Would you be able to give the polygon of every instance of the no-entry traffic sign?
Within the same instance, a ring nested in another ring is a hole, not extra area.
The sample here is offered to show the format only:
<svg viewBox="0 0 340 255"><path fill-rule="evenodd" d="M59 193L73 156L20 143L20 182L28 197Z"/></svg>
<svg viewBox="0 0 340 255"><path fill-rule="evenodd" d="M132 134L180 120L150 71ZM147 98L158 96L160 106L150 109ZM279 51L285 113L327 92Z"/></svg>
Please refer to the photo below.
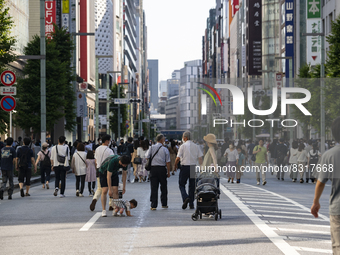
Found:
<svg viewBox="0 0 340 255"><path fill-rule="evenodd" d="M4 71L1 75L1 83L6 86L11 86L15 83L16 79L16 77L14 73L14 72L7 70L8 71Z"/></svg>
<svg viewBox="0 0 340 255"><path fill-rule="evenodd" d="M6 96L1 99L1 108L5 111L9 112L14 110L16 106L16 101L14 97L10 96Z"/></svg>

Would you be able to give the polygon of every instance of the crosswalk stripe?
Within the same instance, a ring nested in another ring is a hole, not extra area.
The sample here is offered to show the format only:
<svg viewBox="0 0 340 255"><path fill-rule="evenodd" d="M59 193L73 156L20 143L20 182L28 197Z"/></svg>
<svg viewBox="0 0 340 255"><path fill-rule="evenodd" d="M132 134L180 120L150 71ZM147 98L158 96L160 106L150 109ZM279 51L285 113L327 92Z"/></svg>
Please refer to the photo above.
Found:
<svg viewBox="0 0 340 255"><path fill-rule="evenodd" d="M332 250L320 249L311 248L305 247L299 247L293 246L293 248L294 248L298 251L305 251L310 252L321 253L332 254Z"/></svg>
<svg viewBox="0 0 340 255"><path fill-rule="evenodd" d="M262 217L278 218L294 219L297 220L307 220L312 221L310 220L315 221L323 221L323 222L326 220L320 219L315 219L311 217L311 218L294 217L290 216L273 215L262 214L261 213Z"/></svg>
<svg viewBox="0 0 340 255"><path fill-rule="evenodd" d="M276 205L281 205L282 207L282 204L278 203L267 202L263 202L249 201L242 201L250 204L252 203L255 204L261 204ZM284 206L294 207L297 205L290 204L285 204Z"/></svg>
<svg viewBox="0 0 340 255"><path fill-rule="evenodd" d="M256 201L266 201L275 202L279 202L281 203L281 202L282 201L282 203L282 205L285 205L285 203L290 203L286 201L283 201L284 200L279 201L281 200L275 199L267 199L263 198L251 197L240 196L239 198L246 200L254 199Z"/></svg>
<svg viewBox="0 0 340 255"><path fill-rule="evenodd" d="M256 209L257 212L265 212L272 213L287 214L302 215L309 215L309 216L312 214L308 213L302 213L287 211L276 211L262 210Z"/></svg>
<svg viewBox="0 0 340 255"><path fill-rule="evenodd" d="M267 207L274 209L280 209L284 210L289 209L286 207L277 206L267 205L249 205L247 206L253 207L255 207L251 209L256 210L256 208L269 208ZM290 209L288 210L301 211L305 211L305 210L298 208L289 208Z"/></svg>
<svg viewBox="0 0 340 255"><path fill-rule="evenodd" d="M319 244L331 244L331 241L329 240L313 238L294 237L290 236L289 237L285 237L284 240L290 241L301 242L312 242L316 243L317 242Z"/></svg>
<svg viewBox="0 0 340 255"><path fill-rule="evenodd" d="M101 216L101 213L100 212L96 213L79 231L88 231L93 225Z"/></svg>
<svg viewBox="0 0 340 255"><path fill-rule="evenodd" d="M280 228L273 228L271 229L285 232L300 232L314 234L319 234L330 235L330 232L326 231L318 231L310 230L300 229L296 229Z"/></svg>
<svg viewBox="0 0 340 255"><path fill-rule="evenodd" d="M314 227L318 228L323 227L321 228L326 228L330 229L330 226L329 225L313 224L300 223L290 222L289 223L281 221L274 221L268 220L267 223L270 224L279 224L277 225L283 224L287 226L288 225L299 225L309 227Z"/></svg>
<svg viewBox="0 0 340 255"><path fill-rule="evenodd" d="M284 254L289 255L299 255L299 253L284 240L283 241L283 237L279 235L274 231L261 219L250 209L231 192L225 187L222 184L220 187L221 191L231 199L234 204L240 208L245 215L267 236L276 247L281 250Z"/></svg>

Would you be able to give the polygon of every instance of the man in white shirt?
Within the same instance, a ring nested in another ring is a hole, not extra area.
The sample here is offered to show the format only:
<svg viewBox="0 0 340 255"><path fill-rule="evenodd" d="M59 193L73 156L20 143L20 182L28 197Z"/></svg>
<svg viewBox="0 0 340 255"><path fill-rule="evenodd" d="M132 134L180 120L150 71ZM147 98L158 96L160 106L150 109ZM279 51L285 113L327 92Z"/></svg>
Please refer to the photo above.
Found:
<svg viewBox="0 0 340 255"><path fill-rule="evenodd" d="M59 182L61 182L61 187L60 196L61 198L65 197L64 193L66 186L66 175L67 169L69 166L70 152L69 147L64 145L65 141L65 137L64 136L60 136L58 140L58 145L54 146L51 151L51 159L52 171L55 171L55 185L54 196L57 196L59 188Z"/></svg>
<svg viewBox="0 0 340 255"><path fill-rule="evenodd" d="M198 160L201 166L203 162L203 155L202 151L199 146L195 144L190 140L191 134L189 131L183 132L183 137L184 145L180 146L174 166L175 168L181 160L181 167L179 177L179 189L180 189L183 202L182 209L186 209L189 202L190 209L194 209L194 203L193 205L194 200L195 184L194 174L196 165ZM186 190L186 183L189 178L189 196Z"/></svg>
<svg viewBox="0 0 340 255"><path fill-rule="evenodd" d="M102 141L102 145L96 148L95 153L95 157L97 177L97 187L98 187L96 191L90 206L90 210L93 211L95 208L96 203L101 196L102 192L101 186L100 183L98 170L101 166L103 161L108 157L115 154L113 152L108 146L109 145L111 140L111 136L109 135L104 135L101 140ZM113 209L113 203L112 199L110 199L109 208L110 211L114 210Z"/></svg>

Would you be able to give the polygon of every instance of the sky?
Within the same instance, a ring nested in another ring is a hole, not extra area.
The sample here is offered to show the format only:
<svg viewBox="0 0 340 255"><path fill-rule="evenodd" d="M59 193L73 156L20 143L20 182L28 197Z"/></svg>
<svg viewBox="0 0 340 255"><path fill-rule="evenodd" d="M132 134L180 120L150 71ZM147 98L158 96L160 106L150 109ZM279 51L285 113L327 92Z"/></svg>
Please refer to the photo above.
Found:
<svg viewBox="0 0 340 255"><path fill-rule="evenodd" d="M145 11L146 23L148 34L148 59L159 59L159 81L170 79L173 71L178 70L184 67L184 62L198 59L202 59L202 39L206 26L206 21L209 15L209 10L216 7L216 0L143 0L143 6Z"/></svg>

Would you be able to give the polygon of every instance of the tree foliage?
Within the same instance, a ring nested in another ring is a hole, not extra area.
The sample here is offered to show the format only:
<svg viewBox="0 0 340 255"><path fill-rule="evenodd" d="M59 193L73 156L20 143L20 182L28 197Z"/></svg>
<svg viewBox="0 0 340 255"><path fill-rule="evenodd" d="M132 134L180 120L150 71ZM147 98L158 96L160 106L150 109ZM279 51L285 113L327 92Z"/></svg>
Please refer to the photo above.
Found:
<svg viewBox="0 0 340 255"><path fill-rule="evenodd" d="M126 130L125 124L125 120L129 119L128 118L127 111L127 105L125 104L121 104L120 107L120 113L122 117L122 122L120 128L120 134L122 138L126 135L127 128ZM110 109L110 113L112 113L112 115L110 115L110 127L113 133L117 136L118 136L118 109ZM110 100L113 101L114 98L118 98L118 86L116 83L113 87L112 85L110 96ZM120 98L125 98L126 96L121 85L120 86ZM111 102L110 107L116 107L119 105Z"/></svg>
<svg viewBox="0 0 340 255"><path fill-rule="evenodd" d="M55 26L55 31L52 35L52 39L46 39L46 125L47 131L51 131L58 120L65 116L66 122L65 130L72 131L75 125L75 113L73 103L75 99L74 91L71 82L73 78L70 66L71 57L70 52L74 44L70 41L69 36L66 31ZM28 129L32 127L35 133L39 133L41 131L40 127L41 123L40 78L40 60L28 60L23 72L26 77L18 80L18 101L16 122L22 129ZM24 50L24 55L40 55L40 36L34 36L33 40L28 43Z"/></svg>
<svg viewBox="0 0 340 255"><path fill-rule="evenodd" d="M11 30L14 26L14 22L12 18L8 13L10 8L5 8L5 0L0 0L0 73L7 69L7 65L12 62L17 58L13 52L16 41L15 37L11 35ZM9 114L6 112L0 109L0 133L5 133L7 129L9 122Z"/></svg>

